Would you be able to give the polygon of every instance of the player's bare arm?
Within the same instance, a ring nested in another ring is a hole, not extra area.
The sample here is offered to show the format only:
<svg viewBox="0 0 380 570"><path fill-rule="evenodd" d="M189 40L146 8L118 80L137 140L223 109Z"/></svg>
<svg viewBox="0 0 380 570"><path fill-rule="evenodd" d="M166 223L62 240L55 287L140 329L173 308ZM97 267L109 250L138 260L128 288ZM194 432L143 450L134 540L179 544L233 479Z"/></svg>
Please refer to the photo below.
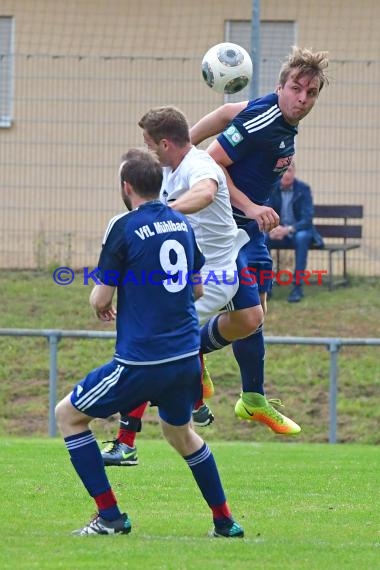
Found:
<svg viewBox="0 0 380 570"><path fill-rule="evenodd" d="M112 303L116 287L109 286L104 284L95 285L90 295L90 304L98 318L103 321L111 321L115 319L116 315L116 310Z"/></svg>
<svg viewBox="0 0 380 570"><path fill-rule="evenodd" d="M193 289L194 299L196 300L203 296L204 292L203 287L203 285L200 281L198 284L198 280L201 281L201 274L200 272L193 274L193 278L195 282L196 281L193 285Z"/></svg>
<svg viewBox="0 0 380 570"><path fill-rule="evenodd" d="M216 140L211 143L207 150L208 152L223 169L226 176L227 184L230 195L231 204L243 212L249 218L255 220L258 224L260 231L269 232L277 226L278 226L280 218L272 207L258 205L253 202L241 191L237 187L233 182L226 168L233 163L233 162L218 141Z"/></svg>
<svg viewBox="0 0 380 570"><path fill-rule="evenodd" d="M248 102L244 101L245 102L229 103L225 104L201 118L190 130L190 137L192 144L196 145L210 137L218 134L223 131L236 115L246 107Z"/></svg>
<svg viewBox="0 0 380 570"><path fill-rule="evenodd" d="M169 204L173 209L185 214L192 214L204 209L213 202L218 188L217 182L215 180L207 178L200 181L195 184L186 192L180 197Z"/></svg>

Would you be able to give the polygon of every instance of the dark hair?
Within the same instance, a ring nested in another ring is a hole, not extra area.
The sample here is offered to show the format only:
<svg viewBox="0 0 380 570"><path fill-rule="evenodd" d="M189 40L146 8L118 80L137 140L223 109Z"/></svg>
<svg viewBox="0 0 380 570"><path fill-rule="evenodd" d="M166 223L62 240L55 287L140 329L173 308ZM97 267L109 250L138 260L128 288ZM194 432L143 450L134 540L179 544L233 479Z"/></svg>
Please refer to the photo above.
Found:
<svg viewBox="0 0 380 570"><path fill-rule="evenodd" d="M160 191L163 177L162 168L160 163L155 155L149 151L144 149L132 148L122 156L122 162L120 168L120 180L122 187L125 182L130 183L136 193L143 198L158 198Z"/></svg>
<svg viewBox="0 0 380 570"><path fill-rule="evenodd" d="M167 139L182 147L190 142L189 126L185 116L180 110L174 107L166 106L152 109L142 116L138 124L142 129L146 130L149 135L157 145L162 139Z"/></svg>

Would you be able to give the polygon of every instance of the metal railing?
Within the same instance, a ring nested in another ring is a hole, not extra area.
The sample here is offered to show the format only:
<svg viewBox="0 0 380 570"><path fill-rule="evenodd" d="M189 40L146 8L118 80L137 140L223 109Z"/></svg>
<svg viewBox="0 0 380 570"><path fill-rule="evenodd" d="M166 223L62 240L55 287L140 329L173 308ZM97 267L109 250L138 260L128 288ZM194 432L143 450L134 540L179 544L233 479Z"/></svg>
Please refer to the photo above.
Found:
<svg viewBox="0 0 380 570"><path fill-rule="evenodd" d="M339 349L343 346L380 346L380 338L340 338L318 337L281 337L268 336L264 338L266 344L316 345L328 347L330 361L329 366L329 443L337 443L337 408L338 386L338 357ZM58 343L61 338L116 339L116 332L77 330L33 329L0 329L0 336L11 336L44 337L48 339L50 356L49 369L49 436L56 437L57 429L55 419L55 408L57 401L58 355Z"/></svg>

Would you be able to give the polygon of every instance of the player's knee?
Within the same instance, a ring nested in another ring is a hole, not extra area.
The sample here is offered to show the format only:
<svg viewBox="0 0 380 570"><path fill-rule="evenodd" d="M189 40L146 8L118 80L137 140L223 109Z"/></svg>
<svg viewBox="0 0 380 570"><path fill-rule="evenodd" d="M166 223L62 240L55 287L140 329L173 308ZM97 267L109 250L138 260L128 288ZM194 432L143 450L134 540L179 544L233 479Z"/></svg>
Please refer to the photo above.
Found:
<svg viewBox="0 0 380 570"><path fill-rule="evenodd" d="M55 407L55 418L58 423L61 419L61 417L62 405L61 407L62 401L60 401Z"/></svg>
<svg viewBox="0 0 380 570"><path fill-rule="evenodd" d="M263 318L261 324L263 324L265 316L266 316L267 312L267 292L263 293L260 293L260 299L261 305L263 312Z"/></svg>
<svg viewBox="0 0 380 570"><path fill-rule="evenodd" d="M169 428L167 424L162 426L163 434L168 443L182 456L185 456L191 454L194 446L194 435L198 440L198 438L191 428L190 423L183 426L170 426Z"/></svg>
<svg viewBox="0 0 380 570"><path fill-rule="evenodd" d="M67 424L68 420L67 404L66 403L65 399L63 399L56 405L55 410L55 417L57 425L60 431L62 432Z"/></svg>
<svg viewBox="0 0 380 570"><path fill-rule="evenodd" d="M92 418L78 411L71 403L69 396L67 396L57 404L55 410L55 416L57 425L61 433L64 437L73 432L80 432L88 429L88 425Z"/></svg>
<svg viewBox="0 0 380 570"><path fill-rule="evenodd" d="M165 438L170 445L181 455L186 455L186 451L188 447L188 444L186 434L178 429L177 430L173 430L169 432L164 433Z"/></svg>
<svg viewBox="0 0 380 570"><path fill-rule="evenodd" d="M245 312L242 320L241 321L240 331L242 335L247 336L253 333L262 325L264 318L264 313L263 309L261 305L256 306L251 308Z"/></svg>
<svg viewBox="0 0 380 570"><path fill-rule="evenodd" d="M257 304L257 306L239 311L229 313L229 326L236 339L241 339L249 336L256 331L258 327L262 324L264 316L262 306Z"/></svg>

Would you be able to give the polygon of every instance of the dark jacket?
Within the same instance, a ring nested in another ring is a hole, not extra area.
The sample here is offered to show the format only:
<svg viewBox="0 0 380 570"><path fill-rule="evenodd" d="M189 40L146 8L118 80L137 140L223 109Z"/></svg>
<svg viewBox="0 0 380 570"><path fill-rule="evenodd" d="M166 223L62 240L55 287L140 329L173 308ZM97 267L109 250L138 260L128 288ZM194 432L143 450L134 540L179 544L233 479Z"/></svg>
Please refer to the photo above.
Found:
<svg viewBox="0 0 380 570"><path fill-rule="evenodd" d="M293 193L292 204L294 217L296 221L294 225L295 231L306 230L312 230L313 234L313 239L312 246L322 248L324 245L322 237L313 225L313 219L314 211L312 195L310 186L295 178L293 184ZM281 215L282 194L281 187L279 182L271 194L268 205L269 205L276 211L278 215Z"/></svg>

